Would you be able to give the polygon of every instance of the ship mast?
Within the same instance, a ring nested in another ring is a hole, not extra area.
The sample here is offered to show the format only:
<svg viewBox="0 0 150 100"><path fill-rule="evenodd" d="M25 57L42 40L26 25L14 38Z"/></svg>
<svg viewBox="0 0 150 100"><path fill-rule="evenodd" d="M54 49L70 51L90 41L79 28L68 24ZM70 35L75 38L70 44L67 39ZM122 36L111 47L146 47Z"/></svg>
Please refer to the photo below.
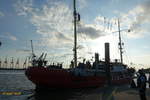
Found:
<svg viewBox="0 0 150 100"><path fill-rule="evenodd" d="M31 39L31 43L32 55L34 55L33 46L32 40Z"/></svg>
<svg viewBox="0 0 150 100"><path fill-rule="evenodd" d="M77 38L76 25L76 18L77 20L76 16L77 18L76 14L77 16L76 7L76 0L73 0L73 6L74 12L73 10L74 23L74 49L73 47L74 55L74 69L77 65Z"/></svg>
<svg viewBox="0 0 150 100"><path fill-rule="evenodd" d="M120 22L118 18L118 26L119 38L119 46L120 54L121 64L123 64L123 54L122 56L123 53L122 48L123 50L122 45L123 45L120 32L121 32L120 29Z"/></svg>
<svg viewBox="0 0 150 100"><path fill-rule="evenodd" d="M32 55L32 66L36 65L35 64L35 63L34 60L35 62L35 57L36 57L34 53L33 44L31 39L31 43Z"/></svg>

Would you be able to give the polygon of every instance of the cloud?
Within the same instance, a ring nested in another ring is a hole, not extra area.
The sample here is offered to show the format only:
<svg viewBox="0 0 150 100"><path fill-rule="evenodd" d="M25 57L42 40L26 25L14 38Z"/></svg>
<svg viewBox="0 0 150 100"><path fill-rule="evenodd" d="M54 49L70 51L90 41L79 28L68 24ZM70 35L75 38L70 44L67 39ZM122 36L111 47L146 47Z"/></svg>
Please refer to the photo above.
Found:
<svg viewBox="0 0 150 100"><path fill-rule="evenodd" d="M15 36L7 32L5 33L3 34L5 35L0 35L0 38L7 38L11 40L16 41L17 39Z"/></svg>
<svg viewBox="0 0 150 100"><path fill-rule="evenodd" d="M149 11L150 7L149 4L150 6L150 1L148 1L144 3L143 4L138 6L132 11L129 13L136 13L136 19L132 24L130 28L133 29L139 29L140 28L142 24L147 23L150 21L150 13L149 15L150 9Z"/></svg>
<svg viewBox="0 0 150 100"><path fill-rule="evenodd" d="M60 2L54 4L54 5L49 7L48 5L44 5L42 9L37 12L32 12L33 15L32 16L30 22L31 20L31 22L36 28L37 33L41 34L44 37L49 37L51 39L59 39L57 38L64 40L64 41L68 41L69 40L68 37L72 32L72 12L71 12L69 7L66 4L62 3L58 3Z"/></svg>
<svg viewBox="0 0 150 100"><path fill-rule="evenodd" d="M32 13L33 8L31 7L33 7L32 3L33 5L33 0L17 0L17 2L18 3L14 4L14 6L16 9L17 14L21 16L25 16L29 14L31 11Z"/></svg>
<svg viewBox="0 0 150 100"><path fill-rule="evenodd" d="M30 6L25 6L27 5L29 5L25 3L21 3L26 5L22 5L22 6L29 7L30 11L22 10L20 11L25 13L20 13L20 15L23 15L28 16L31 23L35 28L36 34L40 35L40 43L37 43L36 47L37 46L38 46L43 49L46 47L47 51L53 54L57 53L56 54L58 55L62 53L60 52L67 52L72 53L74 40L73 35L73 12L69 5L64 2L60 1L56 0L58 1L52 2L55 0L48 0L49 2L43 5L42 5L38 8L34 6L34 2L32 2L32 4L29 3ZM77 26L78 38L82 38L80 36L82 35L86 37L87 39L91 39L93 40L99 37L104 36L102 29L103 29L103 26L99 24L98 26L96 22L96 21L91 24L87 24L82 21L82 18L81 21ZM85 46L82 46L78 40L78 50L82 51L83 50L85 49Z"/></svg>
<svg viewBox="0 0 150 100"><path fill-rule="evenodd" d="M136 23L139 24L146 23L150 21L150 12L149 14L150 10L150 1L147 1L145 2L141 5L136 8L139 8L140 9L139 14L138 14Z"/></svg>
<svg viewBox="0 0 150 100"><path fill-rule="evenodd" d="M18 39L13 35L7 32L6 34L5 32L6 36L7 37L12 40L15 41Z"/></svg>
<svg viewBox="0 0 150 100"><path fill-rule="evenodd" d="M69 37L66 37L63 33L59 33L59 31L56 35L56 37L60 40L64 40L70 42L73 40L69 39Z"/></svg>
<svg viewBox="0 0 150 100"><path fill-rule="evenodd" d="M79 24L78 31L78 33L86 35L87 37L91 39L95 39L101 36L104 36L103 32L99 29L97 28L93 25L88 25L81 23L83 24Z"/></svg>
<svg viewBox="0 0 150 100"><path fill-rule="evenodd" d="M17 50L16 51L16 52L23 53L31 53L31 50L25 49L19 49Z"/></svg>
<svg viewBox="0 0 150 100"><path fill-rule="evenodd" d="M22 1L24 2L19 1L20 7L23 7L18 12L19 15L27 15L27 14L31 15L30 17L30 21L35 28L36 28L36 32L41 35L44 41L47 41L50 46L53 45L59 41L61 41L60 45L61 44L65 44L63 45L70 43L71 46L73 42L73 17L72 15L73 11L68 7L70 6L62 2L58 1L53 2L48 0L49 1L46 5L45 3L41 8L34 8L33 5L34 7L33 1ZM87 36L87 38L93 39L103 36L102 31L97 27L91 24L84 24L83 21L81 25L80 23L78 26L78 32L86 36ZM85 2L87 1L83 0L79 2L87 3Z"/></svg>
<svg viewBox="0 0 150 100"><path fill-rule="evenodd" d="M4 13L0 11L0 17L3 17L4 15Z"/></svg>
<svg viewBox="0 0 150 100"><path fill-rule="evenodd" d="M80 50L85 48L86 47L82 45L78 45L77 48L78 49Z"/></svg>
<svg viewBox="0 0 150 100"><path fill-rule="evenodd" d="M149 58L150 58L150 54L143 54L136 56L132 56L133 60L133 62L138 62L138 64L142 64L148 66L150 65ZM141 67L146 67L144 66L138 66Z"/></svg>
<svg viewBox="0 0 150 100"><path fill-rule="evenodd" d="M89 0L77 0L77 4L79 4L79 9L83 9L83 8L87 7L87 3L88 5L87 1Z"/></svg>
<svg viewBox="0 0 150 100"><path fill-rule="evenodd" d="M120 13L122 22L121 25L122 23L122 27L126 27L132 30L130 31L132 32L127 33L126 35L130 38L139 38L147 35L148 32L150 28L149 23L150 25L150 8L149 4L150 6L150 1L146 1L142 3L141 4L136 6L136 7L132 9L127 13L126 14L124 13Z"/></svg>

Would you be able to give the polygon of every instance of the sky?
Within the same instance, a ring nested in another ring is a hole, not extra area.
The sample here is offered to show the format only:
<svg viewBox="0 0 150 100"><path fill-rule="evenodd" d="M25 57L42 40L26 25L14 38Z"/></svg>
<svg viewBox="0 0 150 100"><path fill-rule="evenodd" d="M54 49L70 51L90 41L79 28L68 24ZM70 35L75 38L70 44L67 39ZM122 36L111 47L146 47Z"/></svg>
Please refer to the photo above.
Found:
<svg viewBox="0 0 150 100"><path fill-rule="evenodd" d="M67 66L73 58L73 0L0 0L0 40L2 44L0 48L0 58L3 62L6 57L9 62L13 56L15 61L18 57L22 63L27 57L31 56L31 45L30 40L32 40L35 54L39 57L43 52L47 54L47 60L51 62L62 62ZM104 43L109 41L110 45L110 55L111 59L120 59L118 47L118 20L119 18L122 40L124 43L123 53L124 63L137 68L145 68L150 67L150 48L149 44L150 40L150 0L76 0L76 4L77 12L81 15L81 20L77 24L77 30L78 44L77 42L78 62L84 58L91 60L95 52L100 53L100 59L104 59ZM130 32L127 31L130 29Z"/></svg>

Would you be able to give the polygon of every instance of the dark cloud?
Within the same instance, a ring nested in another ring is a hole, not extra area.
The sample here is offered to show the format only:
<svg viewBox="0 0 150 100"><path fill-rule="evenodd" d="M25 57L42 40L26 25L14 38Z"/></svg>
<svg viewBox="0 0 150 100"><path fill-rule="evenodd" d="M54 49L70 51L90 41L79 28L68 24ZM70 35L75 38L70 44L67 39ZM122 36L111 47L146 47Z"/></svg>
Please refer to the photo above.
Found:
<svg viewBox="0 0 150 100"><path fill-rule="evenodd" d="M86 48L82 45L78 45L77 48L77 49L81 49L79 50Z"/></svg>
<svg viewBox="0 0 150 100"><path fill-rule="evenodd" d="M87 37L91 39L95 39L101 36L105 36L104 35L100 29L96 29L96 27L92 26L84 25L86 24L79 24L78 33L86 35Z"/></svg>
<svg viewBox="0 0 150 100"><path fill-rule="evenodd" d="M147 1L143 3L136 8L139 9L138 15L136 17L136 21L133 22L130 28L134 30L138 30L139 31L141 27L142 24L149 23L150 21L150 12L149 14L150 10L150 1Z"/></svg>
<svg viewBox="0 0 150 100"><path fill-rule="evenodd" d="M56 38L59 38L57 39L65 41L68 42L66 41L70 42L71 40L71 38L69 38L62 33L58 32L55 34Z"/></svg>

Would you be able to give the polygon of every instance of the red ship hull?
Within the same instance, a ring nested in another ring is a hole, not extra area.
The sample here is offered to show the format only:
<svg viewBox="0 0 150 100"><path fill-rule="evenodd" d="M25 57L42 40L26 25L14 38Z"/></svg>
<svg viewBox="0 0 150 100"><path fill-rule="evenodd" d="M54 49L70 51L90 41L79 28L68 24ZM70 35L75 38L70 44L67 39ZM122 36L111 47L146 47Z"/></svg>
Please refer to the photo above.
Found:
<svg viewBox="0 0 150 100"><path fill-rule="evenodd" d="M26 71L25 73L29 80L31 81L37 86L49 88L79 88L96 87L102 87L107 84L106 76L102 75L103 76L76 76L71 73L66 69L50 69L42 67L29 67ZM118 75L112 75L112 84L117 85L130 84L132 79L132 78L128 76L124 77L122 77Z"/></svg>
<svg viewBox="0 0 150 100"><path fill-rule="evenodd" d="M29 80L30 80L37 86L43 86L49 88L78 88L95 87L101 87L105 85L106 83L106 77L104 76L75 76L73 75L65 69L50 69L42 67L31 67L26 70L26 73L25 73Z"/></svg>

